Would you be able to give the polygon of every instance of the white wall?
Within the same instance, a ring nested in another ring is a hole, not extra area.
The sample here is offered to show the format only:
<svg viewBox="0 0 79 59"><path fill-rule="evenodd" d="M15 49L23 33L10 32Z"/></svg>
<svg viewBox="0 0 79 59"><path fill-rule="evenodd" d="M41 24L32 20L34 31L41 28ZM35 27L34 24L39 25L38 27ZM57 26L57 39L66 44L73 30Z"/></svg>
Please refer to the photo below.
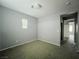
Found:
<svg viewBox="0 0 79 59"><path fill-rule="evenodd" d="M64 36L65 38L69 38L69 27L68 20L64 20ZM65 40L65 39L64 38L64 40Z"/></svg>
<svg viewBox="0 0 79 59"><path fill-rule="evenodd" d="M64 37L68 38L69 36L69 25L68 24L64 24Z"/></svg>
<svg viewBox="0 0 79 59"><path fill-rule="evenodd" d="M1 43L0 45L2 45L2 48L1 49L7 48L13 46L18 45L23 43L32 41L38 39L36 38L37 34L36 32L37 30L37 18L27 15L17 12L7 8L1 6L0 8L1 14L0 12L1 18L0 16L1 24L1 28L2 26L1 30L2 28L1 33L2 31L1 36L2 42L1 40L2 44ZM26 18L28 21L28 28L26 29L22 29L22 22L21 24L22 18Z"/></svg>
<svg viewBox="0 0 79 59"><path fill-rule="evenodd" d="M38 24L38 39L46 42L60 46L60 20L59 15L52 15L50 16L49 16L39 19Z"/></svg>
<svg viewBox="0 0 79 59"><path fill-rule="evenodd" d="M38 24L38 39L52 44L60 46L60 32L61 34L60 29L61 31L60 24L60 15L64 14L68 14L73 13L77 10L70 11L70 10L66 12L62 12L50 15L46 17L40 18ZM77 32L78 36L77 34L76 37L78 42L77 43L78 47L79 45L78 41L79 42L78 38L79 40L78 35L79 35ZM79 17L79 14L78 15ZM78 19L79 21L79 18ZM79 32L79 31L78 30L78 32Z"/></svg>

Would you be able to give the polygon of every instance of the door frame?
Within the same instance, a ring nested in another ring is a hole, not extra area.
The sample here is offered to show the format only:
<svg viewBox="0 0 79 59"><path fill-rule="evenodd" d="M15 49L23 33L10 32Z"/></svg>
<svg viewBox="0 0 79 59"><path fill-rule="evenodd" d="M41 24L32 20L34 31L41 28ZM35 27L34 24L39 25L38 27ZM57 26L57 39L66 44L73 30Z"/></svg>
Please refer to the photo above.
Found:
<svg viewBox="0 0 79 59"><path fill-rule="evenodd" d="M63 45L64 39L64 20L73 19L74 19L74 24L75 22L74 26L75 25L74 38L75 44L77 44L77 38L78 26L78 12L74 12L76 13L68 14L64 14L60 16L60 25L61 29L60 34L60 45Z"/></svg>

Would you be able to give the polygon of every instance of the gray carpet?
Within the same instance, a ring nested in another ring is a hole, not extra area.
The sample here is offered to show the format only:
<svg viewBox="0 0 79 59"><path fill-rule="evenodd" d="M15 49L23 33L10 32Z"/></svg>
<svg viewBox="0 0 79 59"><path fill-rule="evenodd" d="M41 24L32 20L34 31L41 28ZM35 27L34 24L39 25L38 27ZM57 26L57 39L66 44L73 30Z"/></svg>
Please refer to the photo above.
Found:
<svg viewBox="0 0 79 59"><path fill-rule="evenodd" d="M19 46L14 48L10 49L0 52L0 59L79 59L79 53L78 55L75 51L74 53L74 49L69 47L67 44L62 45L64 46L59 47L52 44L51 44L37 40L38 41L34 41L30 43Z"/></svg>

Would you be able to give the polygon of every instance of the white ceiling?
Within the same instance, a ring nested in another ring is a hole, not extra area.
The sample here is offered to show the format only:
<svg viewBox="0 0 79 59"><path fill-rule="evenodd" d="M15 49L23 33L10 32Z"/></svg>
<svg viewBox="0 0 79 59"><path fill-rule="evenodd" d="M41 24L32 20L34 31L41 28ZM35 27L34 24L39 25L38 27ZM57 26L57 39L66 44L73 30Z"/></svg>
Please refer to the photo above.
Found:
<svg viewBox="0 0 79 59"><path fill-rule="evenodd" d="M77 9L79 8L78 5L79 7L79 0L0 0L0 4L4 6L12 9L26 14L39 18L47 16L52 14L53 13L61 12L65 11L69 9L69 10L74 9L72 10ZM42 8L38 9L35 9L31 8L31 7L33 3L38 3L42 5ZM71 1L71 4L69 5L65 5L68 4L68 1Z"/></svg>

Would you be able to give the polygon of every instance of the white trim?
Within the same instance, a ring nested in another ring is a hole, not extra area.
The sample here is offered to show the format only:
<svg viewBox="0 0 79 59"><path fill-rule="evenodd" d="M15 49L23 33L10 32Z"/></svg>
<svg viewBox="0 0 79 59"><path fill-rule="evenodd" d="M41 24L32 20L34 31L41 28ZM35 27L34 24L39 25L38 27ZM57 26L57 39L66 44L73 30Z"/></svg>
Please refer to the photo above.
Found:
<svg viewBox="0 0 79 59"><path fill-rule="evenodd" d="M19 46L24 44L29 43L33 41L36 41L34 40L29 40L31 41L27 41L20 44L15 45L5 48L1 49L0 51L2 51L12 48Z"/></svg>
<svg viewBox="0 0 79 59"><path fill-rule="evenodd" d="M40 40L39 38L38 40L49 43L50 44L56 45L56 46L60 47L60 44L55 44L50 42L43 39Z"/></svg>

